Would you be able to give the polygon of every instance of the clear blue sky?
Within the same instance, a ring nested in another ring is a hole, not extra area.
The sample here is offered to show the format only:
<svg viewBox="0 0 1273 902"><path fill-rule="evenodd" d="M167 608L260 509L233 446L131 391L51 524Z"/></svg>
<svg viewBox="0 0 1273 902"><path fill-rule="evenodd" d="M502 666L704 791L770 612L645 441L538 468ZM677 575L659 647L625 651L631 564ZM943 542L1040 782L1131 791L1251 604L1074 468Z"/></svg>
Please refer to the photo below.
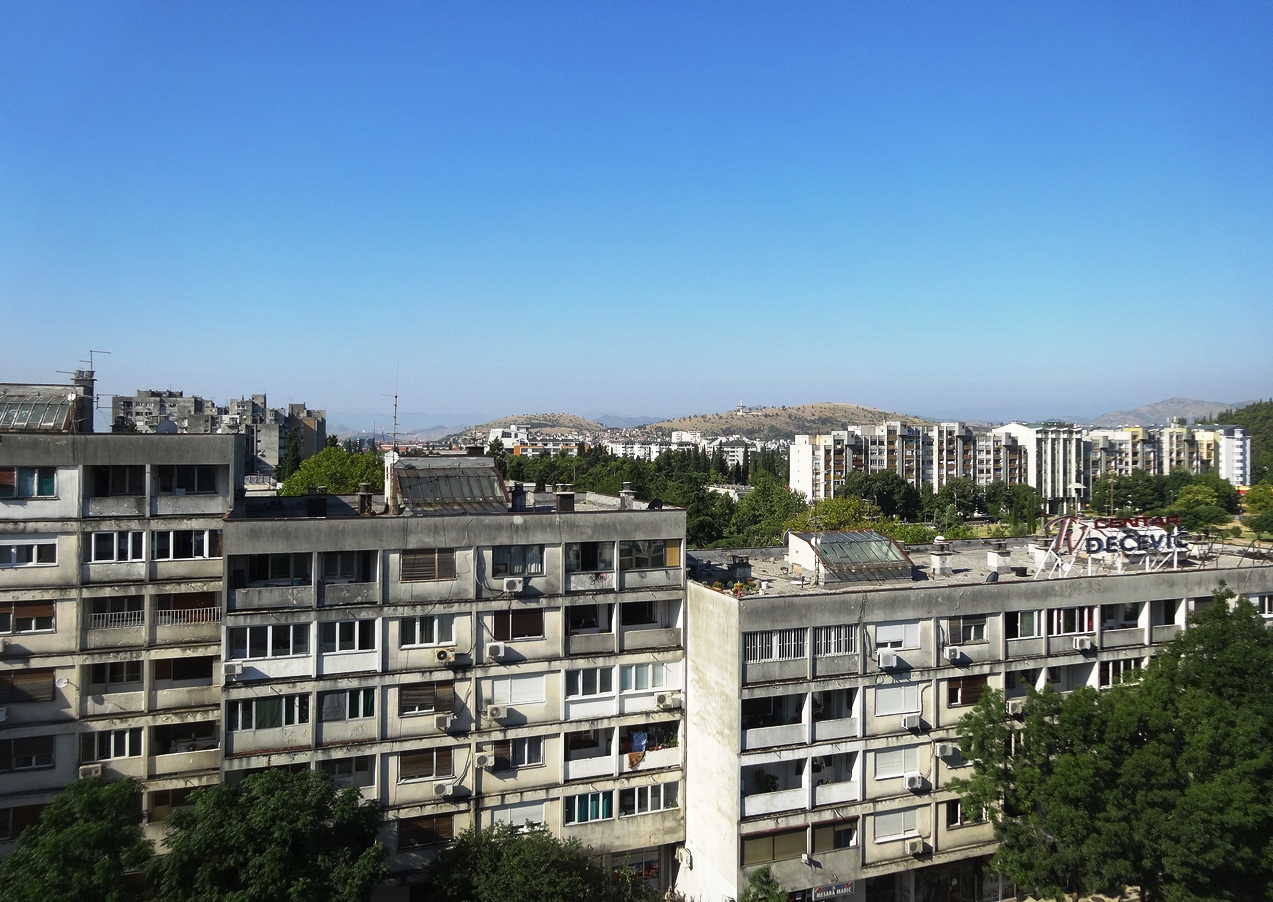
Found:
<svg viewBox="0 0 1273 902"><path fill-rule="evenodd" d="M256 391L347 412L385 409L396 378L406 410L493 413L551 410L645 414L705 412L731 406L838 400L936 416L1097 412L1178 395L1225 401L1273 395L1273 3L1124 2L332 3L308 2L0 3L0 309L5 315L0 380L54 380L93 347L113 351L97 365L104 392L171 387L223 399Z"/></svg>

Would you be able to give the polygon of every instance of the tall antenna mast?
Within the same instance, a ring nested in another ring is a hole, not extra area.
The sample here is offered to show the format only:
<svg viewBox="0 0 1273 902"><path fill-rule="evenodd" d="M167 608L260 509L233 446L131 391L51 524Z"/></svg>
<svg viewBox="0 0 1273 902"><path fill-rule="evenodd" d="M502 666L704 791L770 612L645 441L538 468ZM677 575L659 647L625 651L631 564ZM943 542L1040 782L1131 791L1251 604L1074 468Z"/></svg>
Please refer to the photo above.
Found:
<svg viewBox="0 0 1273 902"><path fill-rule="evenodd" d="M398 396L396 392L393 397L394 402L393 415L393 450L396 454L399 450L397 441L398 421Z"/></svg>

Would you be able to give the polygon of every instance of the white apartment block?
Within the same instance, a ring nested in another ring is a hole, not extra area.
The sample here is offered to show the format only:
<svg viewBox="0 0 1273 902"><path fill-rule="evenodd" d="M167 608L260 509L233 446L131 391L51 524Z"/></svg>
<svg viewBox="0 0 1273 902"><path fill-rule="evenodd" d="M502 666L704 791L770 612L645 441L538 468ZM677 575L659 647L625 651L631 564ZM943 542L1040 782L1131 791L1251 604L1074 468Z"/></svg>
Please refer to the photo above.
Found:
<svg viewBox="0 0 1273 902"><path fill-rule="evenodd" d="M1244 427L1230 425L1177 427L1147 427L1131 426L1118 429L1094 429L1086 432L1091 445L1091 471L1093 477L1105 475L1129 476L1133 470L1141 470L1152 475L1167 475L1180 468L1196 475L1205 472L1214 472L1236 486L1249 484L1251 476L1250 435Z"/></svg>
<svg viewBox="0 0 1273 902"><path fill-rule="evenodd" d="M764 550L740 561L728 552L694 552L696 575L688 590L686 838L676 885L689 896L706 900L737 899L756 869L767 866L791 899L879 902L993 900L1015 896L1016 890L985 868L994 847L992 829L946 788L950 779L969 773L956 736L959 718L990 688L1004 691L1010 713L1030 686L1068 692L1081 685L1104 689L1144 663L1184 627L1189 613L1207 604L1220 579L1252 599L1273 623L1273 569L1223 551L1204 563L1120 575L1050 579L1045 552L1018 540L997 544L969 542L908 554L880 535L860 532L789 536L789 548ZM748 575L759 582L762 591L737 597L727 588Z"/></svg>

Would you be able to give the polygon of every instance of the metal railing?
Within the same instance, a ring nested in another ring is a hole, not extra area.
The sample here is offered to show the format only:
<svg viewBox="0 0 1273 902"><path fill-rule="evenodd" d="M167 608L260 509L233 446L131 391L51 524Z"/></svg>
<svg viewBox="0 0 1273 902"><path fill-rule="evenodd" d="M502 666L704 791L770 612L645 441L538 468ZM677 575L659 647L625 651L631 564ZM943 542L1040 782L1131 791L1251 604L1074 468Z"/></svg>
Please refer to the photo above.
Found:
<svg viewBox="0 0 1273 902"><path fill-rule="evenodd" d="M90 630L129 628L141 627L144 622L144 611L128 611L127 612L93 613L89 615L89 626Z"/></svg>
<svg viewBox="0 0 1273 902"><path fill-rule="evenodd" d="M157 611L157 626L167 626L213 623L221 622L222 614L222 609L218 606L200 608L161 610Z"/></svg>

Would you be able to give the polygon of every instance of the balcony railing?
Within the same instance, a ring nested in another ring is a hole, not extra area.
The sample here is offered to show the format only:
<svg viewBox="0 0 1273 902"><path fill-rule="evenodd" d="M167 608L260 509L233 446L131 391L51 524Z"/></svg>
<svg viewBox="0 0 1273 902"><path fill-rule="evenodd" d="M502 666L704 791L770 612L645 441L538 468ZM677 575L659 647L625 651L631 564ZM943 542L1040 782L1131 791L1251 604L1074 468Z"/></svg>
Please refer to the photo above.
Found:
<svg viewBox="0 0 1273 902"><path fill-rule="evenodd" d="M129 611L127 612L103 613L91 613L89 619L89 626L90 630L107 629L134 628L143 626L144 620L144 611Z"/></svg>
<svg viewBox="0 0 1273 902"><path fill-rule="evenodd" d="M219 622L222 618L222 609L218 606L210 607L186 609L158 610L157 615L157 626L167 626L213 623Z"/></svg>

